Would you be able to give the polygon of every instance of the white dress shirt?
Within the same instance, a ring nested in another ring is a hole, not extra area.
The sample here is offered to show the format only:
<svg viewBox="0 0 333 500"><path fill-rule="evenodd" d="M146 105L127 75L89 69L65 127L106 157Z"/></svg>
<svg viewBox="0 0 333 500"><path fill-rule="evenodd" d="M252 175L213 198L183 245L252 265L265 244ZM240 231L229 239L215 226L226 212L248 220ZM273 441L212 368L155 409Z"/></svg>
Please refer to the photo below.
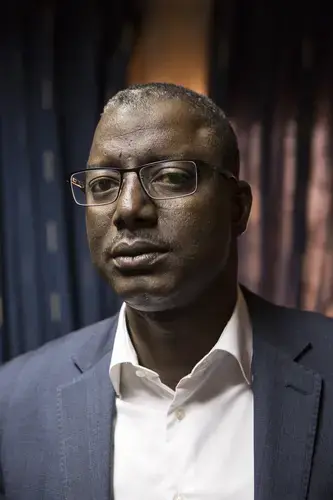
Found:
<svg viewBox="0 0 333 500"><path fill-rule="evenodd" d="M253 397L251 386L252 331L246 304L240 289L233 314L214 347L193 369L191 373L180 380L174 391L162 383L157 373L139 365L137 356L126 327L125 304L121 308L110 368L110 378L117 395L116 402L117 415L115 425L113 490L115 500L254 500Z"/></svg>

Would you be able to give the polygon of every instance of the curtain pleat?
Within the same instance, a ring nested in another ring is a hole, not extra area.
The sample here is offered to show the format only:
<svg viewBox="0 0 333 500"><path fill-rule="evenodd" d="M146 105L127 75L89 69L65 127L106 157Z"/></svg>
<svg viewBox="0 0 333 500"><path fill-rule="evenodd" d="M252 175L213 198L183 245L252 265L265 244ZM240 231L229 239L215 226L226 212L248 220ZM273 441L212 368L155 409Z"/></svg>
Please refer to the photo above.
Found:
<svg viewBox="0 0 333 500"><path fill-rule="evenodd" d="M333 208L332 102L333 66L333 38L328 12L299 1L273 0L269 3L262 0L227 0L223 2L216 1L212 22L210 94L229 115L239 138L243 176L252 186L254 194L254 205L248 229L240 242L240 281L269 299L281 304L314 310L333 315ZM216 47L220 47L219 54L229 54L222 65L216 54Z"/></svg>
<svg viewBox="0 0 333 500"><path fill-rule="evenodd" d="M111 315L119 308L119 300L97 274L92 266L87 245L83 210L74 204L65 181L71 171L85 167L94 130L106 99L125 84L126 69L136 31L131 5L127 2L81 1L69 0L65 2L39 2L34 9L26 3L18 2L5 10L0 21L1 28L0 61L1 72L0 85L0 219L1 241L0 266L0 310L1 362L83 326Z"/></svg>

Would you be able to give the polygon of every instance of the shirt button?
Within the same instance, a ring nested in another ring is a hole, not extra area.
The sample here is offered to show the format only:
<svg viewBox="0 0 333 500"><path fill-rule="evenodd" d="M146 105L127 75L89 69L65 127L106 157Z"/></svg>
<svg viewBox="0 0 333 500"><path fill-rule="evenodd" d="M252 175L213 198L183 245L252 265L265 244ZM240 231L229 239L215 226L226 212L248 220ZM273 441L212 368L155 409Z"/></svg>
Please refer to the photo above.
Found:
<svg viewBox="0 0 333 500"><path fill-rule="evenodd" d="M185 415L185 410L183 408L179 408L175 411L176 418L180 421L184 419ZM177 500L181 500L181 497L179 497L179 499L176 497Z"/></svg>
<svg viewBox="0 0 333 500"><path fill-rule="evenodd" d="M146 376L146 375L143 371L139 370L138 371L137 369L136 374L139 378L145 378Z"/></svg>

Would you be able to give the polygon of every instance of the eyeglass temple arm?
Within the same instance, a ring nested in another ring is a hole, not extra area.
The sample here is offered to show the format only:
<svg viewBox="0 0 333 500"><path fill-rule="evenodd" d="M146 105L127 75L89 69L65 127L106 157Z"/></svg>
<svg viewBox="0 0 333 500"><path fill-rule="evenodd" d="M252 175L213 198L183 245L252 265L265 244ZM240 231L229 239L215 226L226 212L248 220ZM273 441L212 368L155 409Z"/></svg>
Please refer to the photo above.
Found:
<svg viewBox="0 0 333 500"><path fill-rule="evenodd" d="M84 183L80 181L74 177L71 178L71 183L79 188L84 192L85 192L85 188Z"/></svg>
<svg viewBox="0 0 333 500"><path fill-rule="evenodd" d="M238 181L237 177L230 172L226 170L221 170L217 168L216 169L217 173L224 177L228 179L232 179L236 181Z"/></svg>

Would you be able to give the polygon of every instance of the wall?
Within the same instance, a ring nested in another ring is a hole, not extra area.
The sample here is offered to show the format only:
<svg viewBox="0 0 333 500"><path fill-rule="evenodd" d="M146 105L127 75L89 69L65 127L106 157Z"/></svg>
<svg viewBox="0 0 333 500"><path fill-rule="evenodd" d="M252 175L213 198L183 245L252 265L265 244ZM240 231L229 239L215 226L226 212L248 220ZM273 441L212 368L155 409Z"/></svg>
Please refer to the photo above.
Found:
<svg viewBox="0 0 333 500"><path fill-rule="evenodd" d="M166 81L181 84L203 93L207 93L208 60L209 28L211 5L211 0L147 0L141 36L133 55L129 68L128 77L129 83L144 83L152 81Z"/></svg>

